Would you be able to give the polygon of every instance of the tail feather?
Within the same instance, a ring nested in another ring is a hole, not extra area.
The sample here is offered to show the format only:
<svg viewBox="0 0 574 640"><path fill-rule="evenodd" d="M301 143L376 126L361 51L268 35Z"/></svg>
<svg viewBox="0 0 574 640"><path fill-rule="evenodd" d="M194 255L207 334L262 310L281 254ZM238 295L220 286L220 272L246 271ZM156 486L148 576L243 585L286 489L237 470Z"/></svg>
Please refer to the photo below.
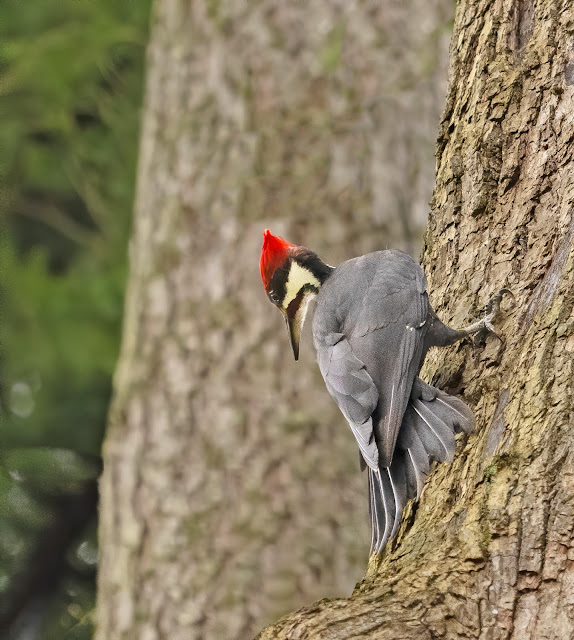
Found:
<svg viewBox="0 0 574 640"><path fill-rule="evenodd" d="M406 477L406 467L404 459L404 452L400 452L400 454L394 457L390 468L387 469L394 496L395 507L394 518L394 524L389 537L394 537L399 527L404 509L408 500L408 493Z"/></svg>
<svg viewBox="0 0 574 640"><path fill-rule="evenodd" d="M416 479L416 497L418 498L423 488L425 482L430 470L431 459L428 451L415 426L417 421L417 417L410 405L407 408L397 443L396 454L401 450L407 451L410 455L409 461L414 470Z"/></svg>
<svg viewBox="0 0 574 640"><path fill-rule="evenodd" d="M387 469L383 467L374 473L376 478L384 506L385 516L385 524L382 537L385 541L389 539L393 528L395 515L395 510L394 495L390 481L389 475Z"/></svg>
<svg viewBox="0 0 574 640"><path fill-rule="evenodd" d="M441 462L448 461L452 461L456 447L455 438L453 427L444 422L441 418L431 411L428 405L436 403L425 403L420 400L415 400L412 405L416 416L413 426L417 432L430 458Z"/></svg>
<svg viewBox="0 0 574 640"><path fill-rule="evenodd" d="M469 433L473 431L475 426L475 420L474 415L470 408L461 400L457 397L451 396L443 392L439 392L436 399L436 408L433 412L448 424L453 424L455 433L460 433L462 432Z"/></svg>
<svg viewBox="0 0 574 640"><path fill-rule="evenodd" d="M379 529L376 514L375 496L374 487L374 474L370 468L367 473L369 494L369 513L371 521L371 537L370 554L374 553L379 534Z"/></svg>
<svg viewBox="0 0 574 640"><path fill-rule="evenodd" d="M474 416L469 407L461 400L432 387L417 378L414 385L410 400L404 415L390 467L380 466L378 470L368 469L369 483L369 502L372 532L371 541L371 553L380 553L385 544L397 533L405 506L409 500L420 496L432 462L452 461L455 450L455 434L461 432L469 433L474 427Z"/></svg>
<svg viewBox="0 0 574 640"><path fill-rule="evenodd" d="M397 517L397 506L388 468L383 467L378 470L368 469L369 478L370 500L371 517L374 528L372 532L371 553L380 553L383 547L393 534L393 529L398 518ZM401 514L404 507L399 505Z"/></svg>
<svg viewBox="0 0 574 640"><path fill-rule="evenodd" d="M428 470L425 472L420 464L416 462L415 457L411 449L406 449L405 464L407 479L408 494L408 499L415 497L419 497L421 493L428 476ZM427 460L427 467L430 468L430 466Z"/></svg>

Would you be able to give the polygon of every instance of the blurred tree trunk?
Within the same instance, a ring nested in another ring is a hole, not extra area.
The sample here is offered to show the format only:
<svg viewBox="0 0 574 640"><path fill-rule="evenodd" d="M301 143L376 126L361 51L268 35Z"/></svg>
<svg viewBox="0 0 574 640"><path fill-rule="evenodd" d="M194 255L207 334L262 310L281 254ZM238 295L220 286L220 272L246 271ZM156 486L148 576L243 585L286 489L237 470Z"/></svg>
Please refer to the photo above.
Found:
<svg viewBox="0 0 574 640"><path fill-rule="evenodd" d="M489 337L483 350L465 344L434 355L426 365L426 376L464 395L476 410L477 428L451 466L441 466L433 475L417 508L407 518L399 539L385 558L372 559L368 574L350 599L321 603L286 618L260 635L260 640L302 638L310 640L471 638L524 640L574 638L574 119L574 55L572 49L574 7L570 1L461 0L458 5L451 49L450 86L439 134L437 176L424 257L432 298L444 318L459 326L498 288L506 284L515 292L518 304L499 327L506 344Z"/></svg>
<svg viewBox="0 0 574 640"><path fill-rule="evenodd" d="M248 637L279 616L320 596L349 594L366 566L369 540L365 478L360 478L355 441L320 380L308 334L303 342L301 363L294 363L282 318L266 300L257 268L264 227L317 250L330 264L385 245L417 251L433 182L432 157L436 126L444 100L451 0L341 3L323 0L311 3L266 1L260 3L158 0L153 17L124 336L104 453L105 469L101 482L101 504L98 639L236 640Z"/></svg>

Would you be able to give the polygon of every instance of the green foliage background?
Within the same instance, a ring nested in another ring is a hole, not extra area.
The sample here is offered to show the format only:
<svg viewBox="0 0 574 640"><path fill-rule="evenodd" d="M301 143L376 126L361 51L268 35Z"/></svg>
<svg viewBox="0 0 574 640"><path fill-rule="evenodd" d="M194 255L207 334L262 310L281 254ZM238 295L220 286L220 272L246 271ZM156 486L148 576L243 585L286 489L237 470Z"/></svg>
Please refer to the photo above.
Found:
<svg viewBox="0 0 574 640"><path fill-rule="evenodd" d="M0 6L0 169L2 173L2 231L0 242L2 332L0 496L0 638L91 638L91 613L94 604L96 556L96 480L101 466L100 449L120 335L129 230L134 186L150 0L44 0L40 1L4 0Z"/></svg>

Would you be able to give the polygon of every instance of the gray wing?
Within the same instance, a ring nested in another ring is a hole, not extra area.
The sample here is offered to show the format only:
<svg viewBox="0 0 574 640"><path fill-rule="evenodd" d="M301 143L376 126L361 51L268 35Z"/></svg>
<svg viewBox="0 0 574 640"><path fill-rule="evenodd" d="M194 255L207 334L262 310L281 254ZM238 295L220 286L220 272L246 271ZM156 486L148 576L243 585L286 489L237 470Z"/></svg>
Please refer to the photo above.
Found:
<svg viewBox="0 0 574 640"><path fill-rule="evenodd" d="M422 356L428 306L424 273L418 264L405 254L394 250L370 254L341 265L327 281L319 294L314 322L314 336L320 369L329 391L349 423L357 440L364 460L371 469L390 466L397 436L410 394L414 378L418 370Z"/></svg>
<svg viewBox="0 0 574 640"><path fill-rule="evenodd" d="M429 309L424 272L408 255L397 252L383 252L379 264L363 300L361 309L349 334L348 341L353 352L364 365L376 386L379 400L372 418L374 435L378 446L380 466L387 467L391 465L397 438L410 396L413 383L422 361Z"/></svg>
<svg viewBox="0 0 574 640"><path fill-rule="evenodd" d="M379 456L376 442L374 437L372 415L378 403L378 394L375 384L361 361L356 357L344 335L338 332L332 332L327 335L322 345L318 346L317 353L319 366L329 392L336 402L349 424L357 441L363 458L369 467L378 469Z"/></svg>

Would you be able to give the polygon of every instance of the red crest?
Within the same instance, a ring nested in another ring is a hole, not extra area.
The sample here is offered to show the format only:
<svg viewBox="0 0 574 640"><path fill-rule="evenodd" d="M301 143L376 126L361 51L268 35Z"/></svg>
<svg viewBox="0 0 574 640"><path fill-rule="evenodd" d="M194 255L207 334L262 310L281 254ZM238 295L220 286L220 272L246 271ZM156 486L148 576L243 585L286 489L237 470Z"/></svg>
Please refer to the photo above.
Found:
<svg viewBox="0 0 574 640"><path fill-rule="evenodd" d="M267 290L274 273L287 259L290 248L296 246L281 238L272 235L270 231L266 229L263 235L264 239L261 254L260 265L262 280L266 290Z"/></svg>

